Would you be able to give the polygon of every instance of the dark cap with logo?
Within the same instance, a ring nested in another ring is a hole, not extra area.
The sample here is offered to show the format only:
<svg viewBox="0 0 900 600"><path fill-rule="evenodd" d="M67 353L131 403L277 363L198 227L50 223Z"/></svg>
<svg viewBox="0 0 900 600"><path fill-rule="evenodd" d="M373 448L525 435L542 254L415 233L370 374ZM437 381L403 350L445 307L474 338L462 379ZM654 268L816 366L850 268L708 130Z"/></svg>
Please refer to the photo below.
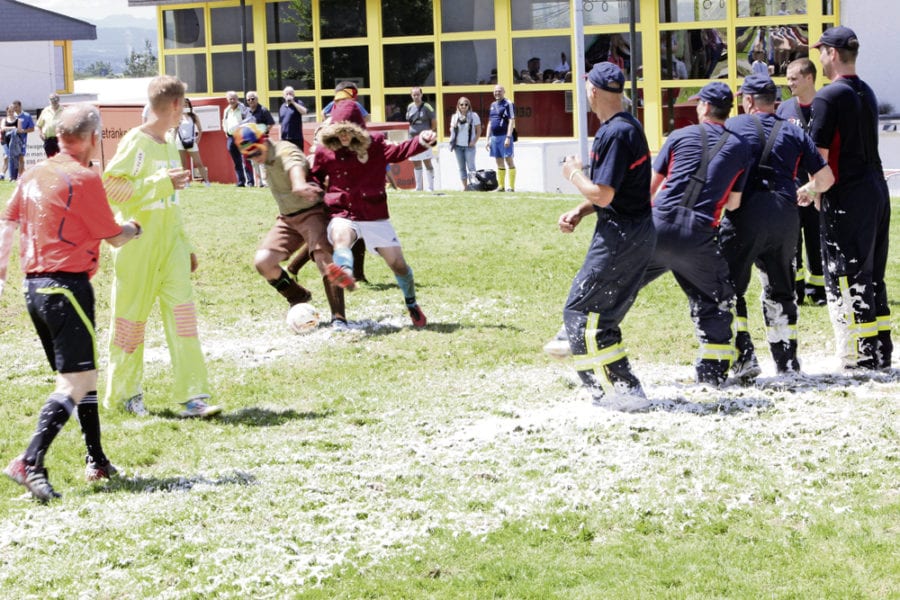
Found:
<svg viewBox="0 0 900 600"><path fill-rule="evenodd" d="M751 74L745 78L739 89L739 94L760 95L772 95L776 94L776 87L770 76L759 74Z"/></svg>
<svg viewBox="0 0 900 600"><path fill-rule="evenodd" d="M857 50L859 47L859 41L854 31L847 27L843 26L839 26L825 30L818 41L813 46L813 48L818 48L822 46L826 46L841 49Z"/></svg>
<svg viewBox="0 0 900 600"><path fill-rule="evenodd" d="M615 64L608 62L601 62L594 65L590 72L583 77L596 87L612 93L622 93L624 90L625 76L621 69Z"/></svg>
<svg viewBox="0 0 900 600"><path fill-rule="evenodd" d="M731 108L733 101L733 94L730 88L724 82L712 82L703 87L698 94L691 97L691 99L699 99L721 108Z"/></svg>

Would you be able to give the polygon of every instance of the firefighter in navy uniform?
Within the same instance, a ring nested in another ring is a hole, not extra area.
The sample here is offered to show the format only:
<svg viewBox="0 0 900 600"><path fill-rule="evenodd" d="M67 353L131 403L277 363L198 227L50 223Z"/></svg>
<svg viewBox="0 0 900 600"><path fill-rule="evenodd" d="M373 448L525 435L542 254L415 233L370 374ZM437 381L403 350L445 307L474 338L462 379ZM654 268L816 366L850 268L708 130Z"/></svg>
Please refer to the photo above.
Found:
<svg viewBox="0 0 900 600"><path fill-rule="evenodd" d="M608 393L644 397L640 382L631 369L622 341L620 323L633 303L655 244L655 232L652 221L649 190L651 169L649 148L641 125L631 114L621 110L625 78L621 70L613 63L603 62L596 64L584 78L588 102L601 123L593 142L589 175L583 174L581 161L575 156L568 156L563 164L563 175L573 183L586 200L577 207L561 215L558 224L562 232L571 232L587 214L596 213L597 223L583 266L574 278L564 310L564 324L578 375L597 403Z"/></svg>
<svg viewBox="0 0 900 600"><path fill-rule="evenodd" d="M750 147L738 136L730 134L723 126L733 104L733 95L726 83L714 82L704 86L696 97L699 124L685 127L671 134L654 161L650 194L654 194L653 219L657 234L657 245L645 275L642 286L671 270L678 284L687 296L700 347L696 364L696 382L717 387L725 382L733 357L732 329L734 294L727 263L722 255L718 240L718 226L725 210L734 210L739 207L750 158Z"/></svg>
<svg viewBox="0 0 900 600"><path fill-rule="evenodd" d="M860 40L848 27L835 27L825 31L814 47L819 49L823 72L833 83L819 91L813 101L810 134L835 174L835 184L821 199L823 254L825 261L825 281L829 310L836 336L836 346L845 368L890 368L893 348L890 329L890 312L884 278L887 262L890 215L890 199L878 150L878 132L877 99L871 88L856 75L856 60Z"/></svg>
<svg viewBox="0 0 900 600"><path fill-rule="evenodd" d="M795 294L795 258L799 224L797 189L795 183L796 170L800 168L809 173L817 190L826 190L833 182L833 175L808 135L801 129L775 115L776 86L768 75L748 75L739 90L744 113L726 121L726 128L745 139L751 146L751 165L740 208L727 214L722 224L721 241L736 293L736 357L732 372L741 379L753 379L760 371L748 327L745 293L749 284L752 265L758 268L763 287L762 308L770 350L778 374L799 372L800 366L797 357L797 304Z"/></svg>
<svg viewBox="0 0 900 600"><path fill-rule="evenodd" d="M798 304L802 304L807 297L812 304L821 306L826 303L820 239L821 235L819 212L813 204L800 207L800 235L798 239L796 259L796 292ZM811 114L811 104L816 93L815 82L817 71L815 64L806 56L792 61L787 68L787 81L793 97L781 103L776 110L776 115L798 126L808 133ZM796 183L800 187L808 182L808 174L799 169ZM804 260L804 246L806 251Z"/></svg>

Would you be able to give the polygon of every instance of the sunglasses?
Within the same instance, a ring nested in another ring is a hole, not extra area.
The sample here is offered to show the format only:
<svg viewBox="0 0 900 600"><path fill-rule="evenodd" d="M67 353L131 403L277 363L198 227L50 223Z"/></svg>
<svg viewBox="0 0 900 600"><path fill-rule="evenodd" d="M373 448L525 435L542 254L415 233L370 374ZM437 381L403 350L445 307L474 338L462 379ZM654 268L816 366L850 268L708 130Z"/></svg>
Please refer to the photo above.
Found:
<svg viewBox="0 0 900 600"><path fill-rule="evenodd" d="M467 107L470 105L467 103L461 103L457 106L463 107L463 106Z"/></svg>

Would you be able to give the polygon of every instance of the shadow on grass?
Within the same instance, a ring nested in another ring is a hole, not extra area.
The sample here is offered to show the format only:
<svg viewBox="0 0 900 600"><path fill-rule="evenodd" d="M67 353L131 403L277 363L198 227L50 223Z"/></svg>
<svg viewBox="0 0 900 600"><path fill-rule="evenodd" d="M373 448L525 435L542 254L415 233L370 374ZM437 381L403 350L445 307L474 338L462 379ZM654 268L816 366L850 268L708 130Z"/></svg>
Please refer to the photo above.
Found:
<svg viewBox="0 0 900 600"><path fill-rule="evenodd" d="M333 411L314 411L298 412L292 409L279 411L256 407L249 407L224 413L202 420L219 424L238 425L245 425L257 427L268 427L279 426L291 421L300 420L313 420L324 419L331 415ZM185 420L174 411L167 409L154 414L159 417L181 421Z"/></svg>
<svg viewBox="0 0 900 600"><path fill-rule="evenodd" d="M253 474L236 471L231 474L211 479L201 475L162 478L137 476L133 477L119 477L111 479L100 486L93 488L100 493L115 493L119 492L138 493L179 492L189 491L196 486L228 486L233 485L246 486L255 484L257 480Z"/></svg>
<svg viewBox="0 0 900 600"><path fill-rule="evenodd" d="M781 391L800 392L812 392L824 389L854 387L869 382L887 384L900 382L900 370L894 369L885 369L876 371L868 370L848 371L837 373L800 374L757 379L754 385L760 389L772 389Z"/></svg>

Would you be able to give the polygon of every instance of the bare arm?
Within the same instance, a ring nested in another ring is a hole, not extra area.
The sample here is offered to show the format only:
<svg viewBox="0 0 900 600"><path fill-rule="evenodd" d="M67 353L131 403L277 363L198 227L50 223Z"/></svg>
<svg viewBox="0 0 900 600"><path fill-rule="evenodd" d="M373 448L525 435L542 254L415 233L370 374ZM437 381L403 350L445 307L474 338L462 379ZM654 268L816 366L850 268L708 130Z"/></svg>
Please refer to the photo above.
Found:
<svg viewBox="0 0 900 600"><path fill-rule="evenodd" d="M0 223L0 294L1 296L8 274L8 264L10 255L12 248L15 232L18 226L17 222L5 220Z"/></svg>
<svg viewBox="0 0 900 600"><path fill-rule="evenodd" d="M117 235L104 240L112 246L117 248L122 246L130 240L140 237L142 229L139 223L133 219L122 226L122 231Z"/></svg>
<svg viewBox="0 0 900 600"><path fill-rule="evenodd" d="M563 176L567 178L590 203L602 207L608 206L612 201L615 194L615 189L606 185L593 183L582 171L582 164L581 160L574 156L570 156L565 159L563 166Z"/></svg>
<svg viewBox="0 0 900 600"><path fill-rule="evenodd" d="M591 202L585 200L575 208L562 214L558 220L558 227L562 233L572 233L584 216L593 212L593 206Z"/></svg>

